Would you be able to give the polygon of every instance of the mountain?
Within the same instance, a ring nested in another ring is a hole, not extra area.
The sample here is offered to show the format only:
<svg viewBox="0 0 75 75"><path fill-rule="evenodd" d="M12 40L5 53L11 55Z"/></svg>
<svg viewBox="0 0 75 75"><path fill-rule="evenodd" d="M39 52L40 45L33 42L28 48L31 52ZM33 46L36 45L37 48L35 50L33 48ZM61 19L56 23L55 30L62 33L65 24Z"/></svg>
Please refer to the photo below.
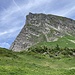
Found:
<svg viewBox="0 0 75 75"><path fill-rule="evenodd" d="M12 44L10 48L10 49L14 51L18 51L25 50L34 45L39 44L40 46L40 43L49 44L49 46L54 46L54 44L57 45L55 44L60 44L62 47L64 44L64 48L66 46L70 47L71 45L74 46L75 44L75 37L74 39L75 33L75 20L73 20L69 18L58 16L50 14L44 14L42 13L38 14L28 13L30 14L26 16L26 23L21 31L15 40Z"/></svg>

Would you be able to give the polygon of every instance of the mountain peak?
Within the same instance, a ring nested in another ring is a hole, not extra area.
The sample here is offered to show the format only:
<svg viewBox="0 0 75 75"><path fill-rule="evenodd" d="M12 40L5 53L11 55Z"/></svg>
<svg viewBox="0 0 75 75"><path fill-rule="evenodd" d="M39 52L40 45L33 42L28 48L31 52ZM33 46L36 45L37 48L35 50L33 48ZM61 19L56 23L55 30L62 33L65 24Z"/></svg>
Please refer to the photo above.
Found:
<svg viewBox="0 0 75 75"><path fill-rule="evenodd" d="M29 15L26 16L26 24L25 25L15 40L12 44L10 48L11 49L15 51L19 51L27 49L32 46L38 43L43 42L49 42L54 41L67 34L67 35L71 35L69 34L74 35L75 35L75 21L71 19L64 17L54 15L50 14L45 14L41 13L37 14L37 13L34 14L30 12Z"/></svg>

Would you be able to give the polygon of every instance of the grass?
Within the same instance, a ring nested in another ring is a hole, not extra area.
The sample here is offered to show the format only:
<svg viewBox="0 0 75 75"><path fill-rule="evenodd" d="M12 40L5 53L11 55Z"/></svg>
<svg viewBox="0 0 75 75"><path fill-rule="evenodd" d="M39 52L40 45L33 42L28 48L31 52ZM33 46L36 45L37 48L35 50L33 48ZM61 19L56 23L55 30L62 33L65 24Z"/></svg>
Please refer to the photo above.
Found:
<svg viewBox="0 0 75 75"><path fill-rule="evenodd" d="M39 46L44 46L42 45L47 46L51 48L54 48L57 44L62 48L68 47L69 48L75 48L75 43L70 41L70 40L75 41L75 37L73 36L66 35L62 37L58 37L60 38L56 41L52 42L43 42L36 44ZM36 46L36 45L35 44L35 46Z"/></svg>
<svg viewBox="0 0 75 75"><path fill-rule="evenodd" d="M75 57L73 56L68 57L61 55L59 56L62 58L58 59L56 56L55 58L53 57L50 58L48 54L38 53L32 52L34 51L28 52L24 51L20 52L14 52L1 48L0 49L0 75L75 75Z"/></svg>

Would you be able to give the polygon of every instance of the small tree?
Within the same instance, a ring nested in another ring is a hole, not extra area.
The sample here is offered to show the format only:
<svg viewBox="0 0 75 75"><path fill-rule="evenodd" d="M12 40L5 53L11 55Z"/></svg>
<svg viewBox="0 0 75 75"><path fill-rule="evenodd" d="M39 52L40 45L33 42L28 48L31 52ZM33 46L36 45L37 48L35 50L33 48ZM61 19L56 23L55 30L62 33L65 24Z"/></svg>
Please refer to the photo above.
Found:
<svg viewBox="0 0 75 75"><path fill-rule="evenodd" d="M57 44L55 48L56 50L60 50L60 48L58 44Z"/></svg>

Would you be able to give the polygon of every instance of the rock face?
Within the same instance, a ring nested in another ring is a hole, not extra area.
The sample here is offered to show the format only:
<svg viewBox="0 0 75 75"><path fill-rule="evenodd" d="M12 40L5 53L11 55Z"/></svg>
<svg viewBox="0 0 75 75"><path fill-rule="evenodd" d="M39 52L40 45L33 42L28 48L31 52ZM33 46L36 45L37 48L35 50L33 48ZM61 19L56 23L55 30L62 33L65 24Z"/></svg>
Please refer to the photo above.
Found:
<svg viewBox="0 0 75 75"><path fill-rule="evenodd" d="M64 17L57 16L49 14L41 14L43 13L38 14L28 13L30 14L26 16L26 24L25 25L15 40L12 44L10 48L11 49L14 51L19 51L24 50L32 46L33 45L38 44L36 43L45 42L43 41L49 42L58 40L58 38L63 36L67 34L68 35L75 35L75 21L71 19Z"/></svg>

